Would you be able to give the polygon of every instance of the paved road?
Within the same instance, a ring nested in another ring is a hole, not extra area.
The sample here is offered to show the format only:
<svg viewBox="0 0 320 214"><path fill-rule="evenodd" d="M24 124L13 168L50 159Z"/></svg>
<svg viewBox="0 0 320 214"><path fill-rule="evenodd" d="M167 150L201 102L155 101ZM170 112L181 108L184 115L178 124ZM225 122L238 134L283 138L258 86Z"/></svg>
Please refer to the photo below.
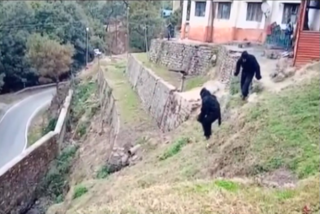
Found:
<svg viewBox="0 0 320 214"><path fill-rule="evenodd" d="M52 99L55 92L55 88L46 89L46 90L30 96L24 99L9 109L0 121L0 168L22 152L26 148L27 142L27 126L31 117L39 110L46 105L48 105Z"/></svg>

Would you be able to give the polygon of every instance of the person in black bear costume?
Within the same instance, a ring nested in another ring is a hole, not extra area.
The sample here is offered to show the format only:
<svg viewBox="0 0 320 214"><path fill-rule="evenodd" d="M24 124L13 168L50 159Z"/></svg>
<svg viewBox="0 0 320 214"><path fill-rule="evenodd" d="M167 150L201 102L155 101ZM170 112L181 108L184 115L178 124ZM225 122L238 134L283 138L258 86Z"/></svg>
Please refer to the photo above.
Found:
<svg viewBox="0 0 320 214"><path fill-rule="evenodd" d="M220 105L215 95L213 95L205 88L203 88L200 93L201 98L202 102L201 111L199 115L197 120L202 124L204 135L208 140L212 134L212 123L214 123L218 118L219 127L221 124L221 118Z"/></svg>
<svg viewBox="0 0 320 214"><path fill-rule="evenodd" d="M240 70L241 66L242 67L242 71L240 85L241 87L242 97L244 101L248 96L250 87L254 76L255 76L257 80L261 80L260 66L254 55L249 54L245 50L241 55L236 64L236 70L234 74L236 76L239 74Z"/></svg>

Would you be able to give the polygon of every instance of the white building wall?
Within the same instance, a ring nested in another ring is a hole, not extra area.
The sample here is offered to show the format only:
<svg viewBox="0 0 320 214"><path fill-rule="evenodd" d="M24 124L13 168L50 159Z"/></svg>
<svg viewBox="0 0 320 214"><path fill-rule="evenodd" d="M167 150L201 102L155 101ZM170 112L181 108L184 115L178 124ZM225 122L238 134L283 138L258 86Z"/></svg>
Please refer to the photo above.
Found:
<svg viewBox="0 0 320 214"><path fill-rule="evenodd" d="M195 16L195 9L196 1L191 1L190 16L190 22L189 20L190 26L194 25L201 26L208 26L209 22L210 10L210 5L211 1L209 0L207 1L206 2L206 8L205 15L206 16L202 17Z"/></svg>
<svg viewBox="0 0 320 214"><path fill-rule="evenodd" d="M216 17L215 16L214 22L214 26L219 27L235 27L236 25L236 21L238 17L237 16L239 11L237 7L238 3L238 1L234 1L231 6L231 9L230 16L229 20L223 19L219 19ZM216 15L218 12L218 4L215 11Z"/></svg>
<svg viewBox="0 0 320 214"><path fill-rule="evenodd" d="M186 0L183 1L182 17L182 24L186 23L187 21L187 9L188 1Z"/></svg>
<svg viewBox="0 0 320 214"><path fill-rule="evenodd" d="M232 5L231 12L229 20L220 20L215 17L214 22L214 27L233 27L245 29L264 29L266 20L264 15L261 22L249 21L246 20L247 6L248 2L257 2L257 0L244 0L242 1L232 1ZM280 25L281 29L286 29L286 24L282 24L282 18L284 10L284 3L301 3L301 0L286 0L274 1L270 0L272 1L267 1L271 9L270 24L274 22ZM210 26L211 2L210 0L206 1L206 12L204 17L195 17L195 0L191 1L190 22L189 20L190 26L194 25L199 26ZM309 13L309 25L310 29L315 31L319 31L320 27L320 11L318 10L311 9ZM183 9L182 22L186 24L187 11L187 7L188 1L184 0L183 5ZM218 0L215 2L219 2Z"/></svg>
<svg viewBox="0 0 320 214"><path fill-rule="evenodd" d="M309 26L310 30L319 32L320 30L320 10L314 9L309 9ZM316 1L320 1L318 0L313 0L313 2L311 2L311 5L315 6Z"/></svg>
<svg viewBox="0 0 320 214"><path fill-rule="evenodd" d="M246 1L234 1L233 3L233 7L237 7L239 11L238 11L239 13L238 18L236 22L236 26L237 28L248 29L264 29L265 17L263 16L261 22L253 21L247 21L246 18L247 10L247 6L248 2ZM269 2L273 2L268 0L269 6L270 4Z"/></svg>

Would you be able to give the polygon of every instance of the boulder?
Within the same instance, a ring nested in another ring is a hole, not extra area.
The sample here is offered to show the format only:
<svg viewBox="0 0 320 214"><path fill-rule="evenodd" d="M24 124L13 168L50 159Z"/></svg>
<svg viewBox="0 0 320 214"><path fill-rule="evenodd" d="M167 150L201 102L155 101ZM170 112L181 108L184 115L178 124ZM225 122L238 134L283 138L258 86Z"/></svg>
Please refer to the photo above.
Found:
<svg viewBox="0 0 320 214"><path fill-rule="evenodd" d="M290 66L290 60L287 58L280 58L277 63L276 65L277 71L282 72L287 68Z"/></svg>
<svg viewBox="0 0 320 214"><path fill-rule="evenodd" d="M273 51L269 51L265 53L267 58L270 59L279 59L279 54L277 52Z"/></svg>
<svg viewBox="0 0 320 214"><path fill-rule="evenodd" d="M279 72L276 76L272 78L272 81L275 82L281 82L285 80L286 76L281 72Z"/></svg>
<svg viewBox="0 0 320 214"><path fill-rule="evenodd" d="M296 69L295 67L289 67L285 68L282 72L286 77L291 77L295 75Z"/></svg>

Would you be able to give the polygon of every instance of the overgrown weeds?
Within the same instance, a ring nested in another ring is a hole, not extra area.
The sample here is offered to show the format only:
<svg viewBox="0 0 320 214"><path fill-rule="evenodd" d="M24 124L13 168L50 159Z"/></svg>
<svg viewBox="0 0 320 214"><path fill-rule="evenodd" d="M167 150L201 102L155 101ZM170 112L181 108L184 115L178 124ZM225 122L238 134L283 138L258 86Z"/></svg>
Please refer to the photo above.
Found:
<svg viewBox="0 0 320 214"><path fill-rule="evenodd" d="M87 133L87 130L90 124L89 120L90 120L100 108L99 102L95 101L96 100L90 101L90 97L93 97L94 94L97 89L97 85L94 81L89 81L85 82L85 81L76 86L76 87L73 99L71 115L72 121L73 124L77 124L77 125L74 131L76 132L77 136L81 138L82 137Z"/></svg>
<svg viewBox="0 0 320 214"><path fill-rule="evenodd" d="M110 171L109 167L104 165L105 166L101 166L97 173L96 178L101 179L103 179L109 176L110 175Z"/></svg>
<svg viewBox="0 0 320 214"><path fill-rule="evenodd" d="M50 132L50 131L54 131L57 121L57 118L50 118L48 123L47 126L42 129L42 136L43 136Z"/></svg>
<svg viewBox="0 0 320 214"><path fill-rule="evenodd" d="M67 181L68 175L72 165L73 159L77 151L78 147L78 146L73 145L65 148L60 154L54 162L51 167L49 171L45 177L41 186L41 192L43 193L53 201L57 203L61 203L64 199L64 195L68 188L68 183Z"/></svg>
<svg viewBox="0 0 320 214"><path fill-rule="evenodd" d="M77 186L76 186L74 191L73 198L74 199L76 199L82 196L86 193L88 192L88 190L85 186L81 185Z"/></svg>

